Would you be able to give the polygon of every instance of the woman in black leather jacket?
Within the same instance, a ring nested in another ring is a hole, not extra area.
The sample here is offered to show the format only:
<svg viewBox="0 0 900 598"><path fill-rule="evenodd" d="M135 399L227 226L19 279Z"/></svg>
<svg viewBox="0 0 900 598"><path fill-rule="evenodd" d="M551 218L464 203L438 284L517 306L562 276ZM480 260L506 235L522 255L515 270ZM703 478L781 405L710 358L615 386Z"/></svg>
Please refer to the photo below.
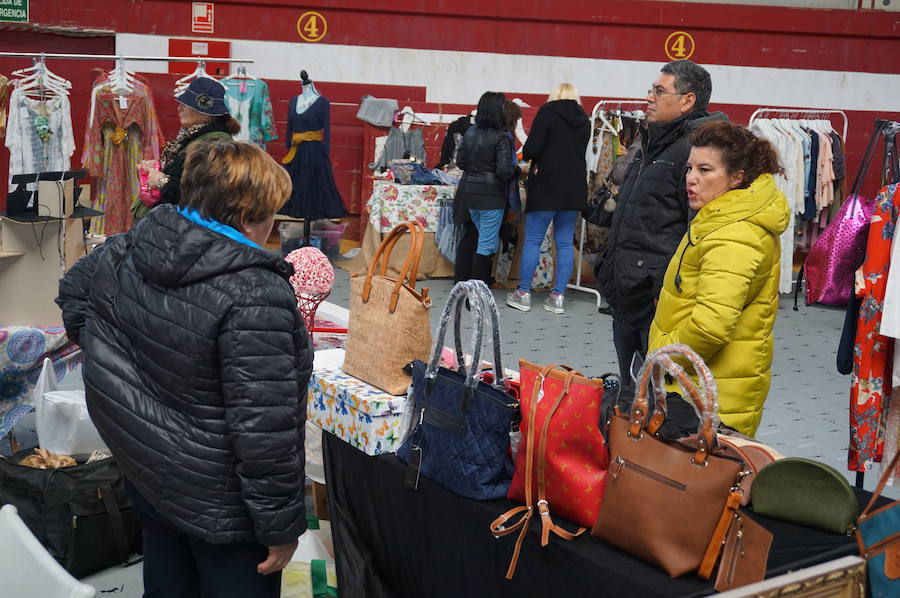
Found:
<svg viewBox="0 0 900 598"><path fill-rule="evenodd" d="M499 233L508 199L508 183L519 174L519 168L513 164L510 144L504 125L503 107L505 100L504 94L494 92L484 92L479 101L475 118L476 124L468 129L463 138L457 155L457 164L464 172L454 200L454 212L456 221L465 225L465 233L457 248L455 279L462 280L471 278L483 280L490 285L493 259L499 244ZM473 257L471 251L477 234L477 245Z"/></svg>

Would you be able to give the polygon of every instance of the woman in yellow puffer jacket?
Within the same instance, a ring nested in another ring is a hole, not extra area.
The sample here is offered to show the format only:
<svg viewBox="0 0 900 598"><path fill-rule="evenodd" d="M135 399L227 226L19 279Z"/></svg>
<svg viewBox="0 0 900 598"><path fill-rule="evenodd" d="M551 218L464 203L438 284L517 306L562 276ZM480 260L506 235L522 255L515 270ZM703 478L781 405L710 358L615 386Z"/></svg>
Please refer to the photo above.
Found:
<svg viewBox="0 0 900 598"><path fill-rule="evenodd" d="M683 343L693 348L708 364L717 382L721 421L745 434L755 436L769 389L774 340L773 331L778 305L780 262L780 237L791 218L787 201L776 185L773 175L782 171L775 151L767 140L760 139L744 128L723 121L703 125L693 133L686 180L689 205L697 213L668 266L650 332L650 350L674 343Z"/></svg>

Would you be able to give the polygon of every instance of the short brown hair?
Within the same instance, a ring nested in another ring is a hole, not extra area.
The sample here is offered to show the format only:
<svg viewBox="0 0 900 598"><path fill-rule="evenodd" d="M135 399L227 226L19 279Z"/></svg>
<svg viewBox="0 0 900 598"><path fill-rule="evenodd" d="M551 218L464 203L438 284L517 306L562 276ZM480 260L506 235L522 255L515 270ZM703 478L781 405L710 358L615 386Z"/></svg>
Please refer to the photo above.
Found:
<svg viewBox="0 0 900 598"><path fill-rule="evenodd" d="M702 125L694 131L691 137L691 146L696 147L710 147L720 150L723 163L729 175L742 170L745 174L738 188L746 188L761 175L768 173L772 174L783 173L777 153L769 141L758 137L744 127L724 121L717 121Z"/></svg>
<svg viewBox="0 0 900 598"><path fill-rule="evenodd" d="M292 189L292 182L286 171L258 146L247 142L218 139L195 142L190 145L184 165L181 181L181 206L196 209L202 217L214 220L238 229L242 223L255 223L263 221L281 208L289 199Z"/></svg>
<svg viewBox="0 0 900 598"><path fill-rule="evenodd" d="M522 116L521 108L514 102L510 100L505 100L503 107L503 111L505 128L510 131L514 131L519 120Z"/></svg>

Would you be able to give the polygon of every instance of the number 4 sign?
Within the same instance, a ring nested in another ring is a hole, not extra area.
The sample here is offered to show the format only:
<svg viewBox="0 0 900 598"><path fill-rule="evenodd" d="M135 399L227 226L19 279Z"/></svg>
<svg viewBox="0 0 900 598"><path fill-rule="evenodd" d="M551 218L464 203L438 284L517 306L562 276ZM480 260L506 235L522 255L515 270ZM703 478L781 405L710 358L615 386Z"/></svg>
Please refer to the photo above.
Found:
<svg viewBox="0 0 900 598"><path fill-rule="evenodd" d="M667 56L671 60L689 59L693 55L695 48L694 38L689 33L682 31L677 31L670 34L666 39L664 48Z"/></svg>
<svg viewBox="0 0 900 598"><path fill-rule="evenodd" d="M299 35L304 41L311 42L317 42L323 39L327 31L327 23L324 17L320 13L313 11L309 11L302 14L297 23L297 30Z"/></svg>

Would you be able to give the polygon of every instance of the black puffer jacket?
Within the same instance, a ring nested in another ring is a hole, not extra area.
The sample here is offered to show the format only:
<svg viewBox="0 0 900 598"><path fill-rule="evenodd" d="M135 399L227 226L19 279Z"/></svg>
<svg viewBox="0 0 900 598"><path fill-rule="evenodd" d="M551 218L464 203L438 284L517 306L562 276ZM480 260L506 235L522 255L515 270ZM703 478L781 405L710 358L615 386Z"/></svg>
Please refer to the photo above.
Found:
<svg viewBox="0 0 900 598"><path fill-rule="evenodd" d="M532 162L527 184L526 212L539 211L562 211L581 210L586 206L587 190L585 151L590 137L590 121L582 108L575 100L559 100L546 103L539 110L532 125L531 131L522 151L524 160Z"/></svg>
<svg viewBox="0 0 900 598"><path fill-rule="evenodd" d="M255 541L268 546L290 543L305 531L304 488L304 428L312 352L288 279L294 269L277 255L240 243L183 218L172 205L160 205L128 233L114 236L74 266L61 281L59 302L67 332L85 351L84 377L90 415L130 481L161 516L191 536L213 543Z"/></svg>
<svg viewBox="0 0 900 598"><path fill-rule="evenodd" d="M642 148L629 166L619 192L608 239L597 272L601 292L612 308L614 317L637 327L648 327L654 313L654 301L658 296L664 272L689 223L689 210L685 187L686 162L690 152L690 133L703 123L728 119L723 113L694 112L667 123L653 123L641 128Z"/></svg>
<svg viewBox="0 0 900 598"><path fill-rule="evenodd" d="M454 212L457 223L466 220L468 209L487 210L507 208L509 181L519 174L519 167L513 164L510 140L505 131L496 129L481 129L476 126L471 126L464 135L457 156L457 166L464 171L454 199Z"/></svg>

